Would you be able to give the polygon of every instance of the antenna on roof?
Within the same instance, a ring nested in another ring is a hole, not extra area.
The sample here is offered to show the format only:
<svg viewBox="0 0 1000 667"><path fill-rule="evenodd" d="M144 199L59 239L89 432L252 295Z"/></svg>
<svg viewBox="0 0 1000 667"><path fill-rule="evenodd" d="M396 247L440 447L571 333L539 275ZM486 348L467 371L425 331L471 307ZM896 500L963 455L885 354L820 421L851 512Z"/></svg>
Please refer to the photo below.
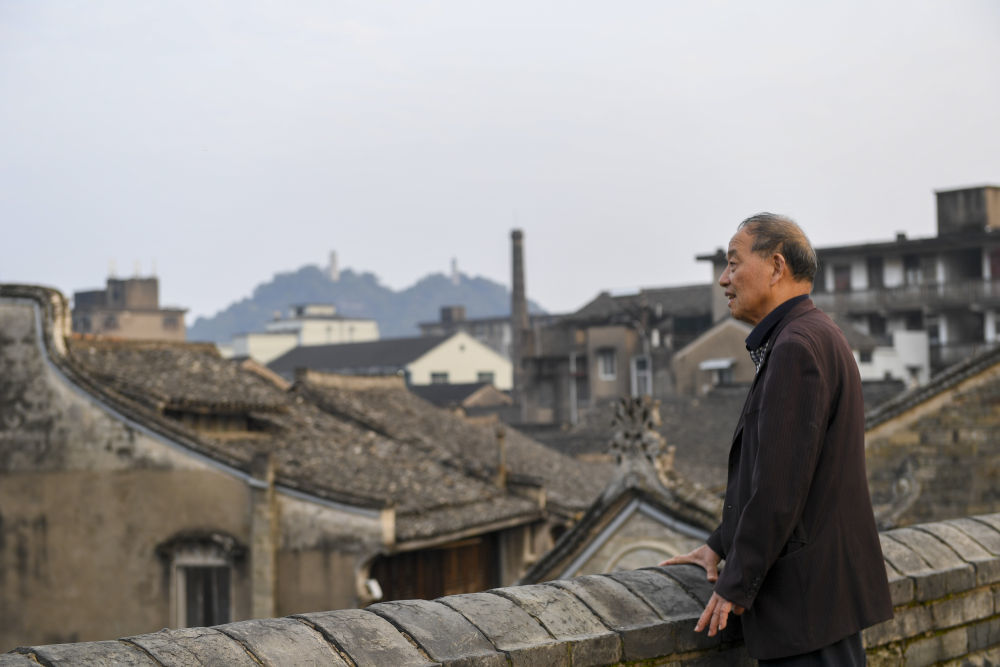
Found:
<svg viewBox="0 0 1000 667"><path fill-rule="evenodd" d="M459 285L460 279L458 268L457 258L453 257L451 260L451 280L454 285Z"/></svg>

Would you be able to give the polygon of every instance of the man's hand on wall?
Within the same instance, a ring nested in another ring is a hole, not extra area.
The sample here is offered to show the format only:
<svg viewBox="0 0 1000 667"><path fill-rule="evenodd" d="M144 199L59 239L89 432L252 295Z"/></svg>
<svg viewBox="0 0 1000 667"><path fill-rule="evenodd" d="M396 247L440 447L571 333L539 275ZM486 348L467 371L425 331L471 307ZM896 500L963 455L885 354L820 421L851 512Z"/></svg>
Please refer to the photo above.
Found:
<svg viewBox="0 0 1000 667"><path fill-rule="evenodd" d="M729 613L740 615L745 611L743 607L726 600L717 594L713 593L695 627L695 632L700 632L707 627L708 631L707 636L712 637L727 626Z"/></svg>
<svg viewBox="0 0 1000 667"><path fill-rule="evenodd" d="M686 554L673 557L664 561L659 564L661 566L677 564L693 564L702 567L706 572L706 577L709 582L715 582L718 578L718 564L722 558L706 544Z"/></svg>

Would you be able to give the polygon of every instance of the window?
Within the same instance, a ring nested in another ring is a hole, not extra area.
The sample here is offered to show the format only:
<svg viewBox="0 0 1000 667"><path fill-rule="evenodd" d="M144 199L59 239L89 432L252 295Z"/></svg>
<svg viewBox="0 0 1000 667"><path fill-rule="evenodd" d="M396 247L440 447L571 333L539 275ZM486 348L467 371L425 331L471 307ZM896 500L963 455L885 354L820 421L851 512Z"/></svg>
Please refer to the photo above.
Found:
<svg viewBox="0 0 1000 667"><path fill-rule="evenodd" d="M616 352L614 348L602 348L597 351L598 375L601 380L612 380L616 379Z"/></svg>
<svg viewBox="0 0 1000 667"><path fill-rule="evenodd" d="M115 315L110 314L105 316L103 326L105 330L112 330L118 328L118 323L117 319Z"/></svg>
<svg viewBox="0 0 1000 667"><path fill-rule="evenodd" d="M631 388L633 397L648 396L652 396L652 379L651 366L649 358L645 356L637 356L632 359Z"/></svg>
<svg viewBox="0 0 1000 667"><path fill-rule="evenodd" d="M880 289L884 287L884 262L881 256L867 257L867 268L869 289Z"/></svg>
<svg viewBox="0 0 1000 667"><path fill-rule="evenodd" d="M848 265L836 265L833 267L834 275L834 291L839 292L851 291L851 267Z"/></svg>
<svg viewBox="0 0 1000 667"><path fill-rule="evenodd" d="M904 274L904 283L907 285L917 285L921 282L920 277L921 273L919 257L912 255L905 255L903 258Z"/></svg>
<svg viewBox="0 0 1000 667"><path fill-rule="evenodd" d="M175 330L179 329L179 319L175 316L171 315L169 316L164 316L163 321L163 328L166 330Z"/></svg>
<svg viewBox="0 0 1000 667"><path fill-rule="evenodd" d="M477 374L477 382L482 383L488 383L493 384L495 380L495 375L493 371L479 371Z"/></svg>
<svg viewBox="0 0 1000 667"><path fill-rule="evenodd" d="M431 372L431 384L449 384L449 372Z"/></svg>
<svg viewBox="0 0 1000 667"><path fill-rule="evenodd" d="M223 565L215 566L182 566L178 568L179 579L183 581L183 601L179 600L179 605L183 605L185 627L205 627L227 623L231 620L230 605L230 588L231 574L230 567Z"/></svg>
<svg viewBox="0 0 1000 667"><path fill-rule="evenodd" d="M218 533L178 537L157 548L157 553L166 563L169 569L171 598L171 618L174 627L206 627L231 622L233 618L233 562L242 557L245 550L237 544L234 538Z"/></svg>
<svg viewBox="0 0 1000 667"><path fill-rule="evenodd" d="M867 350L860 350L859 355L861 363L871 363L873 359L873 351L869 349Z"/></svg>

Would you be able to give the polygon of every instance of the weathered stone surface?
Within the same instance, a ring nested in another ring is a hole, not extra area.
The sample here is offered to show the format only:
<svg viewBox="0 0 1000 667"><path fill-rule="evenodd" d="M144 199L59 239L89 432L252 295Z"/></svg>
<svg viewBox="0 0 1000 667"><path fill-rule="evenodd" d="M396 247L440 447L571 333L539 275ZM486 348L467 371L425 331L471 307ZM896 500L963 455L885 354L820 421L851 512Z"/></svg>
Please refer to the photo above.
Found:
<svg viewBox="0 0 1000 667"><path fill-rule="evenodd" d="M916 530L927 532L948 544L964 560L972 564L974 569L977 585L984 585L1000 581L1000 559L998 559L978 542L950 522L940 522L914 526Z"/></svg>
<svg viewBox="0 0 1000 667"><path fill-rule="evenodd" d="M491 591L511 600L538 620L554 638L570 645L573 667L581 667L614 664L620 661L622 649L619 636L605 626L589 608L567 590L547 584L513 587Z"/></svg>
<svg viewBox="0 0 1000 667"><path fill-rule="evenodd" d="M60 644L34 647L29 651L36 655L40 663L55 667L85 665L97 667L138 666L154 666L158 664L141 650L122 641L101 641L73 644Z"/></svg>
<svg viewBox="0 0 1000 667"><path fill-rule="evenodd" d="M687 593L693 597L703 606L707 603L711 596L714 587L712 583L707 580L705 570L697 565L676 565L660 568L646 568L658 570L677 581Z"/></svg>
<svg viewBox="0 0 1000 667"><path fill-rule="evenodd" d="M991 526L996 530L1000 531L1000 513L978 515L972 518L976 520Z"/></svg>
<svg viewBox="0 0 1000 667"><path fill-rule="evenodd" d="M467 619L452 608L434 601L407 600L380 603L367 607L370 611L384 617L403 630L421 646L433 660L458 665L492 666L503 667L507 665L506 655L499 653L491 642Z"/></svg>
<svg viewBox="0 0 1000 667"><path fill-rule="evenodd" d="M6 653L4 654L0 654L0 667L38 667L38 663L23 654L17 653Z"/></svg>
<svg viewBox="0 0 1000 667"><path fill-rule="evenodd" d="M896 610L893 618L863 630L863 638L866 646L879 646L904 639L908 637L918 636L933 628L933 624L930 611L926 606L917 605Z"/></svg>
<svg viewBox="0 0 1000 667"><path fill-rule="evenodd" d="M157 661L163 665L179 667L194 664L243 665L250 667L258 667L258 663L249 654L242 645L231 638L211 628L188 628L171 630L167 629L154 633L130 637L125 640L143 648Z"/></svg>
<svg viewBox="0 0 1000 667"><path fill-rule="evenodd" d="M549 584L565 589L577 597L600 618L605 625L619 633L623 641L624 657L626 661L644 660L669 654L675 644L669 632L664 632L662 619L651 607L622 584L603 575L591 575L572 579L554 581Z"/></svg>
<svg viewBox="0 0 1000 667"><path fill-rule="evenodd" d="M894 568L888 560L884 560L885 563L891 598L893 602L896 606L908 603L914 599L915 591L915 586L912 578L903 575Z"/></svg>
<svg viewBox="0 0 1000 667"><path fill-rule="evenodd" d="M933 635L929 637L918 639L905 647L903 655L906 667L922 667L958 657L964 655L968 650L967 634L965 628L957 628L946 633Z"/></svg>
<svg viewBox="0 0 1000 667"><path fill-rule="evenodd" d="M952 550L945 550L943 545L935 538L925 533L920 533L911 529L897 529L881 536L884 556L900 573L912 577L914 582L914 599L919 600L929 600L938 598L950 592L967 590L975 586L975 574L971 565L962 561Z"/></svg>
<svg viewBox="0 0 1000 667"><path fill-rule="evenodd" d="M938 630L952 627L968 623L977 619L986 618L993 614L994 605L992 592L986 587L973 592L946 597L945 599L935 601L930 605L933 627Z"/></svg>
<svg viewBox="0 0 1000 667"><path fill-rule="evenodd" d="M214 629L230 637L244 645L249 651L266 665L310 664L338 666L347 665L331 644L326 641L318 631L301 622L288 618L275 618L246 621L219 626Z"/></svg>
<svg viewBox="0 0 1000 667"><path fill-rule="evenodd" d="M975 516L949 520L948 524L956 527L970 536L991 553L1000 557L1000 530L991 523L978 520Z"/></svg>
<svg viewBox="0 0 1000 667"><path fill-rule="evenodd" d="M508 654L513 665L535 665L570 666L569 644L556 641L536 619L509 599L492 593L475 593L440 597L438 602L451 608L463 615L490 640L497 649Z"/></svg>
<svg viewBox="0 0 1000 667"><path fill-rule="evenodd" d="M330 641L353 660L360 667L379 667L383 665L431 665L436 664L425 656L390 623L382 617L364 610L352 609L296 615L292 618L302 619L315 627Z"/></svg>
<svg viewBox="0 0 1000 667"><path fill-rule="evenodd" d="M978 651L992 647L996 647L1000 651L1000 618L992 618L968 625L968 637L969 651Z"/></svg>
<svg viewBox="0 0 1000 667"><path fill-rule="evenodd" d="M639 570L618 572L606 575L620 582L645 600L667 622L664 626L664 634L673 637L675 651L684 651L715 647L721 642L733 641L741 638L739 622L733 616L725 630L715 637L710 638L704 633L694 633L694 627L703 609L703 604L687 593L677 580L665 574L663 568L648 568Z"/></svg>
<svg viewBox="0 0 1000 667"><path fill-rule="evenodd" d="M915 573L921 573L931 570L930 566L919 555L906 545L891 538L891 533L880 533L881 548L885 560L890 563L895 570L904 576L909 576Z"/></svg>

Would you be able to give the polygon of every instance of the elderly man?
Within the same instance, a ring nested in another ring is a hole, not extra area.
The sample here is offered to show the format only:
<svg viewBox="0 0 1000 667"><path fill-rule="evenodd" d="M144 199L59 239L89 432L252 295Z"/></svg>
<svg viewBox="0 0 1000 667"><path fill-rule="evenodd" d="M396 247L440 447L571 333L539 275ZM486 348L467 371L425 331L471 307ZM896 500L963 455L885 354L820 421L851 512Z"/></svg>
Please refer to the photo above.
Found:
<svg viewBox="0 0 1000 667"><path fill-rule="evenodd" d="M860 630L892 616L892 606L866 479L864 455L864 413L858 368L842 332L808 297L817 268L816 254L800 226L785 217L763 212L742 222L728 247L727 264L720 278L732 316L754 326L746 344L757 371L733 437L722 521L704 546L662 564L693 563L703 567L715 589L694 630L714 635L726 627L730 613L740 615L747 651L763 665L865 665Z"/></svg>

